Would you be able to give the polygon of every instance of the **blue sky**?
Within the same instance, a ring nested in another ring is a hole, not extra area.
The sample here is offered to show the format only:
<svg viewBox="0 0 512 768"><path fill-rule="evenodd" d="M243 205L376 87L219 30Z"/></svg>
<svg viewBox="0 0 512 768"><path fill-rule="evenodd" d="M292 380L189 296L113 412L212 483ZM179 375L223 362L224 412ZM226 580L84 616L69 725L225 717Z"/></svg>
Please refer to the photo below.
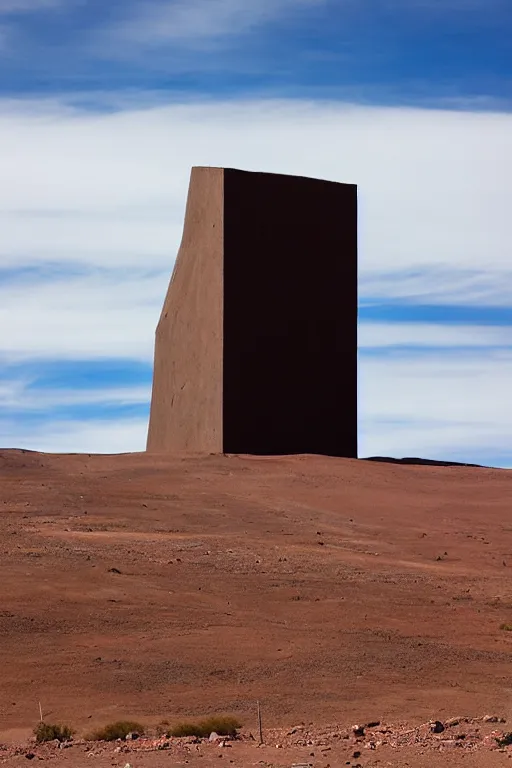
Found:
<svg viewBox="0 0 512 768"><path fill-rule="evenodd" d="M358 183L360 205L360 453L419 456L512 466L512 411L508 403L512 382L512 218L512 5L506 0L223 0L0 0L0 446L56 451L116 452L144 449L150 390L154 331L180 239L190 165L215 165L307 175Z"/></svg>
<svg viewBox="0 0 512 768"><path fill-rule="evenodd" d="M212 95L268 92L281 96L344 96L369 103L439 103L440 99L458 103L479 98L489 105L501 102L510 104L512 10L508 0L285 0L262 0L251 4L233 0L110 0L109 4L99 0L11 0L0 4L2 16L2 47L6 60L0 75L0 86L5 93L76 91L83 93L123 88L161 91L165 96L171 90L189 96L195 92Z"/></svg>

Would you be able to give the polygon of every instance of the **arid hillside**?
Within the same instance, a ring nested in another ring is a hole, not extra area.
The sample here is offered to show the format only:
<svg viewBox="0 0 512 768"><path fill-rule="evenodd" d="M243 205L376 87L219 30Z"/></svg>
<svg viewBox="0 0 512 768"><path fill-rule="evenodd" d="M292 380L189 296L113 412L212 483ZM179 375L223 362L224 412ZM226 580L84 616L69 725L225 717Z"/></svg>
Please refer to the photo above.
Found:
<svg viewBox="0 0 512 768"><path fill-rule="evenodd" d="M139 454L111 456L51 455L3 450L0 454L0 739L28 733L39 717L38 701L49 720L63 721L83 730L122 717L134 717L148 723L228 711L255 728L255 702L260 699L266 727L286 727L298 722L422 721L454 715L480 716L489 711L512 717L511 649L512 629L512 471L459 467L407 466L306 456L275 458L208 456L170 458Z"/></svg>

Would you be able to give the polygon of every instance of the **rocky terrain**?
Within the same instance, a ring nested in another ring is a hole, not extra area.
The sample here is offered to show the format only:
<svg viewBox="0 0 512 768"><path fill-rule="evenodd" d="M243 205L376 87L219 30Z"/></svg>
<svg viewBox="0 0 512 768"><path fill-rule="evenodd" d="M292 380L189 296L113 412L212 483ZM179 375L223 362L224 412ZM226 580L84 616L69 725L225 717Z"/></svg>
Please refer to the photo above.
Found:
<svg viewBox="0 0 512 768"><path fill-rule="evenodd" d="M295 768L306 768L317 765L332 768L343 765L360 768L364 766L441 765L504 765L512 755L512 746L503 744L508 740L503 718L487 715L481 718L453 717L443 722L434 720L412 728L405 724L384 725L378 721L363 725L357 724L348 728L335 724L318 728L313 725L299 724L290 729L270 729L262 732L262 742L249 731L234 738L221 737L214 733L208 738L201 739L192 737L176 738L165 736L130 734L128 738L111 743L74 739L67 742L54 742L37 745L32 737L25 745L0 745L0 764L21 763L22 758L75 766L90 765L92 757L95 765L145 766L174 765L217 765L220 758L234 766L254 765L263 768L278 768L291 765Z"/></svg>

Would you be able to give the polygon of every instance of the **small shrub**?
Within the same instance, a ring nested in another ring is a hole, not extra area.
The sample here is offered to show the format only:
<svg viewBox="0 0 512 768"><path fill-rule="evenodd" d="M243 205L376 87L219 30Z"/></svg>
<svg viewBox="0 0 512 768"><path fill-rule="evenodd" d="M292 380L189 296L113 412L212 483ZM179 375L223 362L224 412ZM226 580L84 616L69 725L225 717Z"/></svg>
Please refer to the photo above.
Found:
<svg viewBox="0 0 512 768"><path fill-rule="evenodd" d="M511 632L512 630L512 624L504 623L500 625L500 629L504 631Z"/></svg>
<svg viewBox="0 0 512 768"><path fill-rule="evenodd" d="M168 731L167 735L175 737L183 737L192 736L201 737L204 735L200 726L201 725L197 723L187 722L180 722L174 726Z"/></svg>
<svg viewBox="0 0 512 768"><path fill-rule="evenodd" d="M42 743L57 740L60 742L70 741L73 736L73 731L69 726L53 724L48 724L41 721L34 730L34 734L36 738L36 743Z"/></svg>
<svg viewBox="0 0 512 768"><path fill-rule="evenodd" d="M509 732L505 734L504 733L503 737L497 737L496 740L498 744L500 747L504 747L508 746L512 744L512 732Z"/></svg>
<svg viewBox="0 0 512 768"><path fill-rule="evenodd" d="M137 722L131 721L117 721L98 729L91 734L90 740L101 741L114 741L118 739L125 739L128 734L135 732L142 734L144 733L144 726Z"/></svg>
<svg viewBox="0 0 512 768"><path fill-rule="evenodd" d="M169 731L170 722L164 720L157 724L155 728L155 732L157 737L160 737L166 735Z"/></svg>
<svg viewBox="0 0 512 768"><path fill-rule="evenodd" d="M220 736L236 736L238 729L243 726L236 718L228 716L215 716L195 722L182 722L175 725L169 732L169 736L177 737L194 736L200 738L208 738L212 732L216 732Z"/></svg>

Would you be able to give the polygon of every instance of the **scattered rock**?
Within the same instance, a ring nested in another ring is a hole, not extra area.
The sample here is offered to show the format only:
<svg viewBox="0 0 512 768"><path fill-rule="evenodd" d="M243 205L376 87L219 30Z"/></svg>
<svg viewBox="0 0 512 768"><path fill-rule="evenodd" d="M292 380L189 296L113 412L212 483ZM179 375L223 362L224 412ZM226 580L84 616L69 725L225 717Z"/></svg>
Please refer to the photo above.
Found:
<svg viewBox="0 0 512 768"><path fill-rule="evenodd" d="M171 744L169 741L165 741L161 743L157 746L158 751L159 750L166 750L170 748Z"/></svg>
<svg viewBox="0 0 512 768"><path fill-rule="evenodd" d="M454 748L459 746L459 743L454 739L442 739L440 743L440 747L438 748Z"/></svg>
<svg viewBox="0 0 512 768"><path fill-rule="evenodd" d="M459 725L461 721L461 718L455 717L454 717L445 721L445 727L453 727Z"/></svg>
<svg viewBox="0 0 512 768"><path fill-rule="evenodd" d="M112 568L110 568L108 572L116 574L121 574L121 571L118 569L114 567Z"/></svg>
<svg viewBox="0 0 512 768"><path fill-rule="evenodd" d="M412 746L421 755L455 750L462 755L477 750L495 750L500 747L506 751L506 734L501 726L495 725L505 719L487 714L484 718L452 717L442 722L438 720L427 721L420 725L410 726L405 723L382 725L376 721L364 725L355 725L347 729L340 724L332 724L326 728L317 727L312 723L295 726L289 730L273 729L268 731L268 743L281 751L282 757L288 749L300 747L304 749L304 757L308 746L312 751L308 754L311 760L318 754L327 758L329 751L336 745L345 745L350 758L346 764L353 768L360 763L362 753L369 756L368 750L376 750L384 743L393 751ZM108 746L104 744L80 741L60 744L49 743L36 749L26 741L24 745L9 747L0 744L0 764L7 757L25 757L29 759L45 759L58 756L58 750L82 743L88 756L97 757L108 751L114 759L119 753L136 754L140 755L161 750L171 750L173 755L178 743L162 734L155 739L132 731L126 741ZM231 746L227 737L212 733L209 738L219 749L217 758L228 754L224 748ZM179 741L180 747L191 744L198 744L201 740L194 737L187 737ZM249 736L245 734L240 737L251 743ZM303 767L309 768L309 763L294 764ZM482 721L489 723L491 727L482 727ZM258 746L253 737L252 742L254 747ZM186 746L189 751L195 748Z"/></svg>
<svg viewBox="0 0 512 768"><path fill-rule="evenodd" d="M209 737L209 742L215 742L219 741L221 737L215 732L212 732Z"/></svg>

